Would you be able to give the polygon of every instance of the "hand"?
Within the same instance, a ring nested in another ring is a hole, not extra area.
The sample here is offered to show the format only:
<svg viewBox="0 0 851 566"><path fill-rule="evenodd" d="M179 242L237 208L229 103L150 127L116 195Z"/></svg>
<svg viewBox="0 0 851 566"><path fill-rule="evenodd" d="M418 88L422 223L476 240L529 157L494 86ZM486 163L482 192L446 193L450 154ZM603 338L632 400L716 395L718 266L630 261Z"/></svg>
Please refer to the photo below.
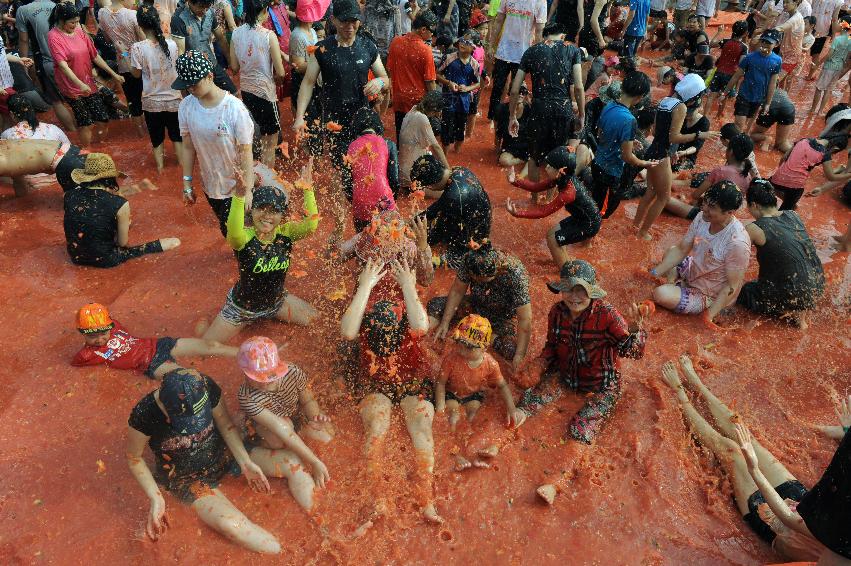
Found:
<svg viewBox="0 0 851 566"><path fill-rule="evenodd" d="M726 30L726 25L724 24L722 24L718 26L718 30L721 34L722 33Z"/></svg>
<svg viewBox="0 0 851 566"><path fill-rule="evenodd" d="M182 193L183 203L188 206L194 205L196 201L196 197L194 191L190 185L189 187L185 187Z"/></svg>
<svg viewBox="0 0 851 566"><path fill-rule="evenodd" d="M306 165L302 169L300 173L299 180L303 182L306 186L313 187L313 171L314 157L310 156Z"/></svg>
<svg viewBox="0 0 851 566"><path fill-rule="evenodd" d="M489 75L485 77L485 82L487 87L491 87L492 83L492 79L490 75Z"/></svg>
<svg viewBox="0 0 851 566"><path fill-rule="evenodd" d="M376 96L381 93L385 86L385 82L380 78L375 78L367 83L364 88L364 94L368 97Z"/></svg>
<svg viewBox="0 0 851 566"><path fill-rule="evenodd" d="M249 485L253 491L261 493L270 493L271 488L267 478L259 466L250 459L242 466L242 473L245 477Z"/></svg>
<svg viewBox="0 0 851 566"><path fill-rule="evenodd" d="M509 197L506 201L506 208L510 215L514 216L515 218L517 215L517 206Z"/></svg>
<svg viewBox="0 0 851 566"><path fill-rule="evenodd" d="M403 288L407 285L415 288L416 280L415 271L408 265L407 260L403 259L401 261L398 259L394 259L391 263L391 270L394 277L401 287Z"/></svg>
<svg viewBox="0 0 851 566"><path fill-rule="evenodd" d="M642 310L638 304L632 303L628 309L628 315L629 319L635 321L629 324L628 330L632 333L636 332L642 329L645 322L646 314L642 312Z"/></svg>
<svg viewBox="0 0 851 566"><path fill-rule="evenodd" d="M372 258L367 261L360 275L358 281L359 286L363 286L372 289L382 277L386 274L386 270L384 270L384 264L377 260Z"/></svg>
<svg viewBox="0 0 851 566"><path fill-rule="evenodd" d="M324 488L330 479L330 475L327 468L323 462L317 458L312 462L310 463L311 471L311 475L316 485L321 488Z"/></svg>
<svg viewBox="0 0 851 566"><path fill-rule="evenodd" d="M804 196L810 197L814 197L818 196L822 193L822 189L820 188L816 188L811 191Z"/></svg>
<svg viewBox="0 0 851 566"><path fill-rule="evenodd" d="M660 163L660 160L647 160L643 162L645 170L646 169L652 168L654 167Z"/></svg>
<svg viewBox="0 0 851 566"><path fill-rule="evenodd" d="M711 330L716 331L723 329L713 321L714 316L710 314L708 309L703 312L702 318L705 326Z"/></svg>
<svg viewBox="0 0 851 566"><path fill-rule="evenodd" d="M113 80L120 84L124 84L125 82L125 80L123 76L116 74L113 76Z"/></svg>
<svg viewBox="0 0 851 566"><path fill-rule="evenodd" d="M233 188L234 195L241 198L245 197L248 189L246 181L243 176L240 168L234 168L235 178L235 184Z"/></svg>
<svg viewBox="0 0 851 566"><path fill-rule="evenodd" d="M31 67L34 63L33 59L26 57L21 57L20 56L19 61L23 66L27 68Z"/></svg>
<svg viewBox="0 0 851 566"><path fill-rule="evenodd" d="M511 366L513 373L517 373L520 369L523 363L525 356L526 355L522 356L518 353L513 357Z"/></svg>
<svg viewBox="0 0 851 566"><path fill-rule="evenodd" d="M515 138L519 136L519 122L516 117L513 116L509 118L508 130L508 134Z"/></svg>
<svg viewBox="0 0 851 566"><path fill-rule="evenodd" d="M438 341L443 341L449 332L449 322L445 323L442 321L435 330L434 339Z"/></svg>
<svg viewBox="0 0 851 566"><path fill-rule="evenodd" d="M91 87L87 84L84 83L79 87L81 92L86 96L91 94L92 92Z"/></svg>
<svg viewBox="0 0 851 566"><path fill-rule="evenodd" d="M508 171L507 178L508 182L512 184L515 182L516 178L516 172L514 166L511 166Z"/></svg>
<svg viewBox="0 0 851 566"><path fill-rule="evenodd" d="M443 21L444 24L449 24L451 20L451 14L448 9L447 12L448 13L444 16Z"/></svg>
<svg viewBox="0 0 851 566"><path fill-rule="evenodd" d="M666 361L662 367L662 378L663 382L676 392L682 385L679 374L672 361Z"/></svg>
<svg viewBox="0 0 851 566"><path fill-rule="evenodd" d="M306 124L303 116L299 117L296 117L292 125L292 130L296 132L296 137L297 139L306 132Z"/></svg>
<svg viewBox="0 0 851 566"><path fill-rule="evenodd" d="M414 239L416 243L418 250L423 251L429 247L428 240L428 223L426 217L423 215L418 215L413 217L412 222L412 230L414 234Z"/></svg>
<svg viewBox="0 0 851 566"><path fill-rule="evenodd" d="M515 428L519 428L525 421L528 415L523 410L518 408L514 408L513 410L508 411L507 416L507 424Z"/></svg>
<svg viewBox="0 0 851 566"><path fill-rule="evenodd" d="M165 502L161 494L158 492L150 501L150 508L146 528L146 533L152 541L156 541L167 529L170 525L166 513L166 507Z"/></svg>
<svg viewBox="0 0 851 566"><path fill-rule="evenodd" d="M752 437L747 427L741 423L737 423L735 427L736 429L736 434L740 449L750 469L758 468L759 462L752 441Z"/></svg>
<svg viewBox="0 0 851 566"><path fill-rule="evenodd" d="M602 50L604 50L605 49L607 44L606 43L604 39L599 39L598 42L598 47Z"/></svg>
<svg viewBox="0 0 851 566"><path fill-rule="evenodd" d="M845 428L851 427L851 395L848 395L847 398L838 401L835 407L836 414L841 426Z"/></svg>

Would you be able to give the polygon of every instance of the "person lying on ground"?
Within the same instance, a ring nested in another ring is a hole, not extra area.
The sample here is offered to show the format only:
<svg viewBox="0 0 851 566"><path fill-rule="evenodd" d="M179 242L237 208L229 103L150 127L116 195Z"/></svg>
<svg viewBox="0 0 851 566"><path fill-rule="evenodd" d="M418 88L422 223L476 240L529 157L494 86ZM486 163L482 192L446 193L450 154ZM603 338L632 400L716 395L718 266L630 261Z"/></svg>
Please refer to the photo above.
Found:
<svg viewBox="0 0 851 566"><path fill-rule="evenodd" d="M235 507L218 487L226 474L244 475L252 490L269 494L270 487L266 474L276 469L265 470L251 459L221 397L221 389L212 378L193 370L179 368L166 373L159 388L143 397L134 407L128 420L127 461L132 474L151 503L144 531L151 540L158 541L170 526L161 487L193 509L200 520L227 538L252 551L277 555L281 549L280 544L272 534L251 521ZM153 473L143 458L145 444L149 445L155 460ZM284 466L282 458L275 466Z"/></svg>
<svg viewBox="0 0 851 566"><path fill-rule="evenodd" d="M175 357L210 356L220 356L233 357L237 356L237 348L210 341L194 338L183 338L161 337L140 338L132 335L119 323L113 320L107 308L99 303L91 303L79 308L77 315L77 329L83 336L85 344L81 350L77 352L71 361L71 365L79 367L102 365L121 370L136 370L153 379L161 379L165 373L182 367L176 363Z"/></svg>

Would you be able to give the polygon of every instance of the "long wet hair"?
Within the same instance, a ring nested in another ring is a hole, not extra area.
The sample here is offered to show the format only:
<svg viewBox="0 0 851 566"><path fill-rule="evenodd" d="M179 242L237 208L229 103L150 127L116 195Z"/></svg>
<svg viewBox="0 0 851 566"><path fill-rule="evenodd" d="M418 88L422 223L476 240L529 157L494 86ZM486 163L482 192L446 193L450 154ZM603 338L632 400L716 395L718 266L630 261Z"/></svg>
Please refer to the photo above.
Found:
<svg viewBox="0 0 851 566"><path fill-rule="evenodd" d="M165 55L166 61L170 63L171 54L167 43L163 33L159 14L153 5L143 4L137 10L136 16L137 24L144 30L153 33L159 46Z"/></svg>
<svg viewBox="0 0 851 566"><path fill-rule="evenodd" d="M244 22L251 28L256 28L258 18L267 7L267 0L243 0L243 5L244 9L243 16Z"/></svg>
<svg viewBox="0 0 851 566"><path fill-rule="evenodd" d="M748 157L753 151L754 147L753 141L747 134L741 133L731 139L728 146L728 151L730 151L734 159L741 164L741 173L746 177L750 175L752 170L752 164Z"/></svg>
<svg viewBox="0 0 851 566"><path fill-rule="evenodd" d="M51 13L48 22L50 27L53 28L58 24L76 18L80 18L80 13L74 4L62 2L56 4Z"/></svg>
<svg viewBox="0 0 851 566"><path fill-rule="evenodd" d="M33 131L38 127L39 123L35 110L30 100L19 94L14 94L8 98L7 105L9 110L18 120L27 122L30 127Z"/></svg>

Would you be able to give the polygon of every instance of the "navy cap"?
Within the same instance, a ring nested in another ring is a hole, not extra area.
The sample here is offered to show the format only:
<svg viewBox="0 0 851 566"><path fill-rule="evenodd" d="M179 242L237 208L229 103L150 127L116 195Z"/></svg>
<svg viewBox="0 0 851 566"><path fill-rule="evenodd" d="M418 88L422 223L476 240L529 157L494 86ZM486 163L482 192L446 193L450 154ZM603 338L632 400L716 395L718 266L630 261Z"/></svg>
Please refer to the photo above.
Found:
<svg viewBox="0 0 851 566"><path fill-rule="evenodd" d="M159 400L165 408L169 418L172 429L179 434L195 434L204 430L211 425L213 419L212 410L206 376L195 370L179 368L165 374L159 392Z"/></svg>

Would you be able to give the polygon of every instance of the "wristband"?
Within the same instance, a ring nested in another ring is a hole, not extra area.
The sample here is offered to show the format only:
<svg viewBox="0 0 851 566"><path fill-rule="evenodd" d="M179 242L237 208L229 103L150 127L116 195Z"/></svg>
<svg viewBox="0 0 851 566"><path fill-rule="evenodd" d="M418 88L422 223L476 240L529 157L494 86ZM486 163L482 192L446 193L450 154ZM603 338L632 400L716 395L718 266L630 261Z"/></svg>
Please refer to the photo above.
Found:
<svg viewBox="0 0 851 566"><path fill-rule="evenodd" d="M192 196L194 193L194 191L192 187L187 187L183 189L183 194L186 196Z"/></svg>
<svg viewBox="0 0 851 566"><path fill-rule="evenodd" d="M658 274L655 267L654 268L650 268L649 273L654 276L658 277Z"/></svg>
<svg viewBox="0 0 851 566"><path fill-rule="evenodd" d="M183 181L190 182L194 179L193 178L191 175L183 175Z"/></svg>
<svg viewBox="0 0 851 566"><path fill-rule="evenodd" d="M848 433L851 428L851 427L847 426L842 426L843 431L846 435Z"/></svg>

